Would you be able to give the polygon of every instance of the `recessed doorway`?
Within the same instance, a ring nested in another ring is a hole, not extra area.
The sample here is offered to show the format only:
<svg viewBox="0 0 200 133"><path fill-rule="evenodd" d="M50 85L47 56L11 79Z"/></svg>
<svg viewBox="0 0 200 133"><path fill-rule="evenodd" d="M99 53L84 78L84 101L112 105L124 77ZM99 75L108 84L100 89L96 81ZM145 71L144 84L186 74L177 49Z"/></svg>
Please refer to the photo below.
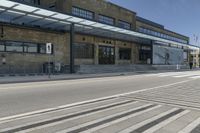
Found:
<svg viewBox="0 0 200 133"><path fill-rule="evenodd" d="M99 64L115 64L115 48L111 46L99 46Z"/></svg>

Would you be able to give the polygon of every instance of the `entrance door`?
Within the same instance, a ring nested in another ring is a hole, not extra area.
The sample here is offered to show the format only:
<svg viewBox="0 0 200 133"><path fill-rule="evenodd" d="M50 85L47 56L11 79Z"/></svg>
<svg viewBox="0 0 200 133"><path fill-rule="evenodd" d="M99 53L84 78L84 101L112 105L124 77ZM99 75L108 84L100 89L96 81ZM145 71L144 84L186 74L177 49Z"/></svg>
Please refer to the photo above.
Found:
<svg viewBox="0 0 200 133"><path fill-rule="evenodd" d="M115 64L115 48L110 46L99 46L99 64Z"/></svg>

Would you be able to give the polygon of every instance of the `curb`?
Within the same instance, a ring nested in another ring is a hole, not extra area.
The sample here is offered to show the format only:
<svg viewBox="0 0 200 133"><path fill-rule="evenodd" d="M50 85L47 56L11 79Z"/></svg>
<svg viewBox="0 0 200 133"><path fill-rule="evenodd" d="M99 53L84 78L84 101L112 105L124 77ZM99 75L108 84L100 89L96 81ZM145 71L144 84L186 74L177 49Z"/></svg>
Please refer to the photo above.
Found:
<svg viewBox="0 0 200 133"><path fill-rule="evenodd" d="M180 71L174 70L170 70L166 71L167 70L163 71L145 71L129 72L113 73L95 74L97 75L93 74L88 75L86 74L87 75L81 74L76 76L78 77L69 77L53 78L37 79L23 80L19 80L21 79L14 81L1 81L0 79L0 84L9 84L22 83L39 82L52 81L67 80L84 79L94 78L111 77L126 76L130 75L134 75L151 74L155 73L170 72L181 72L181 70L178 70ZM194 70L182 70L183 71L196 71ZM21 77L29 77L27 76L18 76ZM16 76L13 77L17 78ZM36 77L38 76L33 76ZM4 78L3 76L2 78Z"/></svg>

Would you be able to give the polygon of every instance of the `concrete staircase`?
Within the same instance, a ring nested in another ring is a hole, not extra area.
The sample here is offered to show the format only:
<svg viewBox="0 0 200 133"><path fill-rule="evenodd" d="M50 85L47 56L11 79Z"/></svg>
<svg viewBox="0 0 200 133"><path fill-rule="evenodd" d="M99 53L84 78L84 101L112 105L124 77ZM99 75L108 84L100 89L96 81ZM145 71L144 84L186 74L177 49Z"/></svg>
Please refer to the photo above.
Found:
<svg viewBox="0 0 200 133"><path fill-rule="evenodd" d="M100 73L109 73L126 72L143 72L154 71L159 70L157 71L169 70L167 71L172 70L177 70L177 66L175 65L80 65L79 70L78 68L77 73L89 74ZM184 65L178 67L182 70L188 70L189 68L188 66Z"/></svg>
<svg viewBox="0 0 200 133"><path fill-rule="evenodd" d="M142 71L155 70L155 68L150 65L80 65L80 69L79 67L78 73L110 73L123 72L127 72Z"/></svg>

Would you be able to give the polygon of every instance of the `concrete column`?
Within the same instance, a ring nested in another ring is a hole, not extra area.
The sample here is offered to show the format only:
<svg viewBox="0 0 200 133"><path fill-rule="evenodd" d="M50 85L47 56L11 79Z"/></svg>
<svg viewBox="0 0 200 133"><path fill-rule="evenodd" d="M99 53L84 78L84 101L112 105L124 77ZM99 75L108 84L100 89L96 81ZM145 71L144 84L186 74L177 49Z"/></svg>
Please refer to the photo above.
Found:
<svg viewBox="0 0 200 133"><path fill-rule="evenodd" d="M135 64L135 56L136 52L135 54L135 48L133 43L131 46L131 64Z"/></svg>
<svg viewBox="0 0 200 133"><path fill-rule="evenodd" d="M139 46L140 45L136 44L134 50L134 56L135 54L134 62L135 64L139 64L140 60L139 62Z"/></svg>
<svg viewBox="0 0 200 133"><path fill-rule="evenodd" d="M70 27L70 73L75 73L74 62L74 24L72 23Z"/></svg>
<svg viewBox="0 0 200 133"><path fill-rule="evenodd" d="M119 62L119 47L115 45L115 64L118 65L119 64L118 60Z"/></svg>
<svg viewBox="0 0 200 133"><path fill-rule="evenodd" d="M94 46L94 64L97 65L99 64L99 46L100 45L96 44Z"/></svg>

